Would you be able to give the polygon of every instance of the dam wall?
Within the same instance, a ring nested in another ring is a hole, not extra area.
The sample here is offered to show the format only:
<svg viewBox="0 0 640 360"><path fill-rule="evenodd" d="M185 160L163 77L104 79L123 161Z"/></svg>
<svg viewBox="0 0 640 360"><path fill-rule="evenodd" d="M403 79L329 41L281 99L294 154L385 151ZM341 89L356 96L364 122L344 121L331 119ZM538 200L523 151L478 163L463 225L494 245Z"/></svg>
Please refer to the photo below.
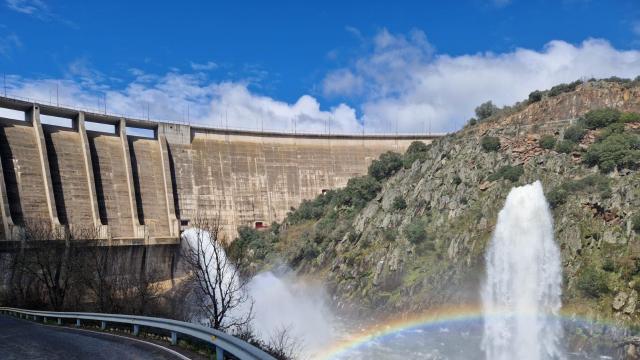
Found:
<svg viewBox="0 0 640 360"><path fill-rule="evenodd" d="M306 199L311 199L327 190L344 186L351 177L365 174L371 161L386 151L404 152L411 142L418 140L428 143L439 135L352 135L296 134L236 130L126 118L0 97L0 108L10 109L13 117L0 117L0 240L19 241L23 229L32 221L44 221L63 233L89 226L98 229L95 236L104 244L116 246L178 244L181 230L194 224L198 217L218 218L224 235L229 241L234 237L239 226L264 227L285 217L286 213ZM54 117L60 121L43 123L45 117Z"/></svg>

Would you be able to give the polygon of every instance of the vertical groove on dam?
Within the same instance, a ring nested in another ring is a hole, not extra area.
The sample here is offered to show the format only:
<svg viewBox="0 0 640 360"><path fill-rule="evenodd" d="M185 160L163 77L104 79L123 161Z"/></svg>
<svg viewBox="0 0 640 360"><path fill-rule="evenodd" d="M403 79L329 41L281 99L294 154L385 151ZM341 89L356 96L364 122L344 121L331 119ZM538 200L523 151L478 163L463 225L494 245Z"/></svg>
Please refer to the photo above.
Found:
<svg viewBox="0 0 640 360"><path fill-rule="evenodd" d="M4 175L11 216L15 224L22 225L27 221L48 219L47 201L45 196L43 180L39 158L32 127L26 124L9 123L1 127L0 134L0 155L2 159Z"/></svg>
<svg viewBox="0 0 640 360"><path fill-rule="evenodd" d="M52 182L58 216L61 223L66 225L73 224L84 224L88 226L93 224L89 198L88 180L81 151L81 139L78 133L69 129L59 129L49 126L44 126L44 133L51 173Z"/></svg>
<svg viewBox="0 0 640 360"><path fill-rule="evenodd" d="M131 237L132 232L131 217L125 167L123 165L124 157L118 136L91 132L87 132L96 186L99 212L102 223L109 226L111 236L116 238Z"/></svg>
<svg viewBox="0 0 640 360"><path fill-rule="evenodd" d="M166 198L163 177L162 162L158 140L129 137L129 147L131 155L131 164L134 177L134 184L136 195L138 212L138 216L141 224L146 225L150 236L155 237L161 237L170 235L169 225L167 216L168 210L166 204Z"/></svg>

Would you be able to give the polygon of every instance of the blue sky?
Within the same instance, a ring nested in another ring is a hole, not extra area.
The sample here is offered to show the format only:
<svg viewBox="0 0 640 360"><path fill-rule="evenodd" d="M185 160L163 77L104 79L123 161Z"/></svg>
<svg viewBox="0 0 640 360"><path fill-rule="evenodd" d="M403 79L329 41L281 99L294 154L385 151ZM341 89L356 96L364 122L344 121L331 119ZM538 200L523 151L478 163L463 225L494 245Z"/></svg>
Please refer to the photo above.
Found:
<svg viewBox="0 0 640 360"><path fill-rule="evenodd" d="M393 131L398 121L400 131L452 131L467 119L478 102L491 99L500 104L510 104L526 96L530 90L585 76L640 76L640 4L633 0L531 0L405 1L325 1L312 3L275 1L197 2L107 2L28 0L5 0L0 6L0 70L6 74L11 94L49 99L55 88L65 104L99 108L106 97L108 111L144 117L148 105L151 118L183 121L188 106L190 120L220 126L223 117L237 127L269 127L291 130L294 122L304 131L326 131L329 121L336 131L355 132L364 123L370 131Z"/></svg>

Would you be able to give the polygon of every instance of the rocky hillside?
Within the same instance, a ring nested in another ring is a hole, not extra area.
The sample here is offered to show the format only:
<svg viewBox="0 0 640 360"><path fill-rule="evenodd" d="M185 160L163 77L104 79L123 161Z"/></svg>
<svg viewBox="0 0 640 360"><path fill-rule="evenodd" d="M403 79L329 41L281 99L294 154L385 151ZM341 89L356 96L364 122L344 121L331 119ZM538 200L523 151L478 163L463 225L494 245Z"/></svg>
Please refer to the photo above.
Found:
<svg viewBox="0 0 640 360"><path fill-rule="evenodd" d="M369 176L353 179L345 189L330 192L302 205L281 224L274 224L267 232L240 228L240 236L230 250L247 271L257 271L283 260L303 275L323 279L333 295L337 307L363 313L416 311L443 304L477 302L479 286L484 275L484 252L507 194L512 187L538 180L542 182L553 209L556 238L561 247L564 270L564 303L566 308L593 316L612 317L624 322L640 320L640 234L640 115L640 85L638 81L612 80L563 85L544 92L533 92L529 99L512 107L492 111L487 118L473 121L461 131L438 140L430 145L414 144L405 155L387 154L372 164Z"/></svg>

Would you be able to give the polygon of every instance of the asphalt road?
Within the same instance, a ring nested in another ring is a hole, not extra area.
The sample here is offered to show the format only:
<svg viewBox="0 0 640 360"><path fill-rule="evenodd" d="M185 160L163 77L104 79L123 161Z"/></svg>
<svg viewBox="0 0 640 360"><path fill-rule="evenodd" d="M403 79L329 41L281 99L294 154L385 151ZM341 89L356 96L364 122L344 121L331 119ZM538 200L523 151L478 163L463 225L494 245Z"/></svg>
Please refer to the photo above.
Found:
<svg viewBox="0 0 640 360"><path fill-rule="evenodd" d="M156 346L135 340L103 334L53 326L47 326L30 321L17 319L6 315L0 315L0 359L89 359L93 360L104 359L115 359L119 360L132 359L180 359L179 357Z"/></svg>

